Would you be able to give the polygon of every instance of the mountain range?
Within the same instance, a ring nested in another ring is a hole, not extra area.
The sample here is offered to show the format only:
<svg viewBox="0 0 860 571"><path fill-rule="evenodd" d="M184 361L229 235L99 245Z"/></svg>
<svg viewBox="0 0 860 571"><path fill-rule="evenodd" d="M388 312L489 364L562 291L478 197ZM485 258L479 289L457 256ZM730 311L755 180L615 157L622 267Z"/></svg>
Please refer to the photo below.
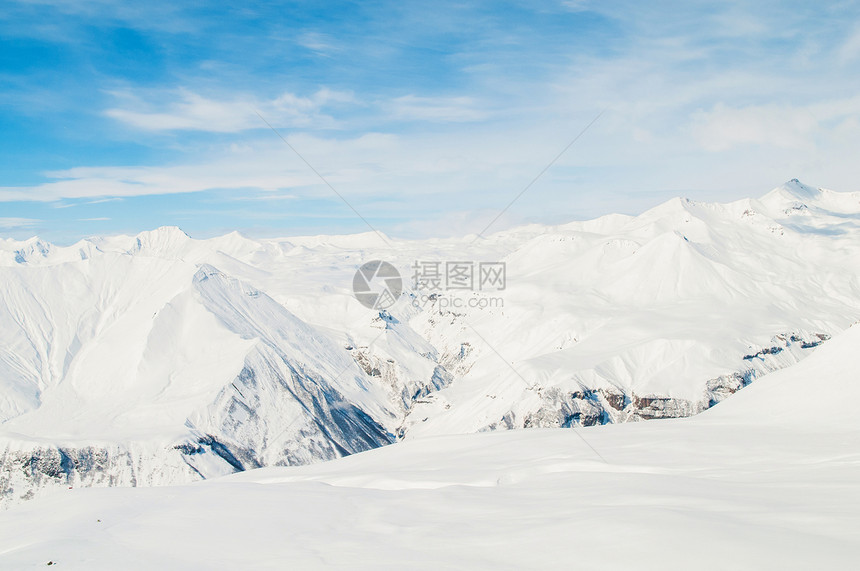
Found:
<svg viewBox="0 0 860 571"><path fill-rule="evenodd" d="M137 235L89 238L67 247L38 240L0 240L0 501L6 506L73 488L180 484L264 467L305 465L424 438L525 428L572 428L587 439L589 427L697 415L777 370L794 367L860 319L860 194L818 189L793 180L761 197L723 204L674 199L637 216L615 215L557 226L528 225L490 235L410 241L368 234L256 240L235 233L204 240L193 239L177 228L165 227ZM411 282L421 263L505 265L504 287L447 289L429 294ZM356 270L371 260L386 260L400 271L406 289L394 306L373 310L359 303L351 290ZM805 403L817 388L796 381L778 397ZM799 404L797 422L814 425L827 413ZM747 411L752 416L769 414L763 409Z"/></svg>

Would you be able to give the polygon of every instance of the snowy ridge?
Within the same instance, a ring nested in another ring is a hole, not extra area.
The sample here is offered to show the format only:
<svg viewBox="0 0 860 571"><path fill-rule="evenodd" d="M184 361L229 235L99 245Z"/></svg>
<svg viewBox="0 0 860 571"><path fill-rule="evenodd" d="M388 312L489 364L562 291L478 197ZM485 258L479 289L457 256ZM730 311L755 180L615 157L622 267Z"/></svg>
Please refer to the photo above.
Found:
<svg viewBox="0 0 860 571"><path fill-rule="evenodd" d="M352 236L252 240L237 233L196 241L177 228L162 228L135 236L92 238L64 248L37 240L0 240L0 442L5 480L0 479L0 504L71 486L172 484L263 466L312 463L419 437L529 427L571 427L693 415L707 409L770 372L797 364L860 317L860 194L820 190L792 181L760 198L719 205L675 198L636 217L615 215L553 227L533 225L498 233L474 243L469 239L382 242L373 232ZM367 310L349 291L356 267L372 259L386 259L398 267L408 284L415 260L505 261L508 287L499 292L451 291L419 308L408 303L422 292L407 291L400 303L382 314ZM503 299L504 306L455 307L442 301L480 299L492 294Z"/></svg>

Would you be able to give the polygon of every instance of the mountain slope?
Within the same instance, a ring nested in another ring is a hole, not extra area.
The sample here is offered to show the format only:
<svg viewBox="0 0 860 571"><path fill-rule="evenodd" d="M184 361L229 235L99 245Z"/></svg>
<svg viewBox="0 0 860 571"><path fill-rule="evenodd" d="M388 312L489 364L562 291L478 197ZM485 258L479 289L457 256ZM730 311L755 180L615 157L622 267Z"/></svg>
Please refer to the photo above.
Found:
<svg viewBox="0 0 860 571"><path fill-rule="evenodd" d="M108 569L131 565L145 567L262 568L292 566L310 569L342 565L362 569L403 565L421 569L458 568L482 569L555 567L562 564L586 568L809 569L853 569L860 531L860 432L851 406L860 396L856 373L860 366L860 325L815 350L807 360L764 378L731 399L697 417L640 424L609 425L590 429L512 431L419 439L313 466L264 469L179 488L63 491L0 514L0 563L21 569L54 561L65 568ZM803 413L809 397L796 392L811 388L818 395L839 394L810 423Z"/></svg>

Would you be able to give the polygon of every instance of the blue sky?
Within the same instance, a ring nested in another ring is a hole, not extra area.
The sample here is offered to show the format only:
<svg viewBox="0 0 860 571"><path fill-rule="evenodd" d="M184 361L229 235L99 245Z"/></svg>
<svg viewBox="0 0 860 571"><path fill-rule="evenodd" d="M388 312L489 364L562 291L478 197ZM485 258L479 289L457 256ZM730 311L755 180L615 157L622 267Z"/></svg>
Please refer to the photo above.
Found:
<svg viewBox="0 0 860 571"><path fill-rule="evenodd" d="M155 1L138 6L110 0L6 0L0 18L0 236L24 238L35 234L64 243L93 234L133 233L163 225L178 225L197 238L238 230L252 236L362 232L368 228L259 118L262 114L375 228L404 238L479 232L595 115L605 113L561 159L491 229L530 222L558 223L613 212L637 213L675 195L722 201L761 194L790 178L838 190L859 190L860 112L860 8L856 2L649 2L534 1L530 2L244 2L234 7Z"/></svg>

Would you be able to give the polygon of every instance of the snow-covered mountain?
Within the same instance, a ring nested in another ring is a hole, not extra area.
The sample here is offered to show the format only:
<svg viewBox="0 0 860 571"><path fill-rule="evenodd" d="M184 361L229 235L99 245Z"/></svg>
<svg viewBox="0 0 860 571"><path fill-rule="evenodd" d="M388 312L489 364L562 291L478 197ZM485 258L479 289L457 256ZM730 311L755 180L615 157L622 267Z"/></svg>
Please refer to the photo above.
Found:
<svg viewBox="0 0 860 571"><path fill-rule="evenodd" d="M526 226L486 238L384 242L375 234L254 241L235 233L198 241L171 227L132 236L92 238L64 248L38 240L0 240L0 495L7 504L56 488L180 483L262 466L312 463L419 437L510 428L592 425L691 415L705 410L766 373L795 364L860 317L860 193L837 193L792 181L760 198L719 205L674 199L636 217L616 215L554 227ZM352 296L353 274L362 263L376 259L391 261L409 283L416 261L505 262L508 280L503 291L451 290L434 296L410 287L391 309L371 312Z"/></svg>
<svg viewBox="0 0 860 571"><path fill-rule="evenodd" d="M695 417L643 423L600 426L581 430L522 430L418 439L329 462L306 466L267 468L179 487L59 490L52 495L0 513L0 566L21 569L57 564L63 569L256 569L279 568L541 569L565 566L589 569L855 569L860 535L860 430L855 411L860 394L860 326L855 326L815 350L807 360L763 378L724 403Z"/></svg>

